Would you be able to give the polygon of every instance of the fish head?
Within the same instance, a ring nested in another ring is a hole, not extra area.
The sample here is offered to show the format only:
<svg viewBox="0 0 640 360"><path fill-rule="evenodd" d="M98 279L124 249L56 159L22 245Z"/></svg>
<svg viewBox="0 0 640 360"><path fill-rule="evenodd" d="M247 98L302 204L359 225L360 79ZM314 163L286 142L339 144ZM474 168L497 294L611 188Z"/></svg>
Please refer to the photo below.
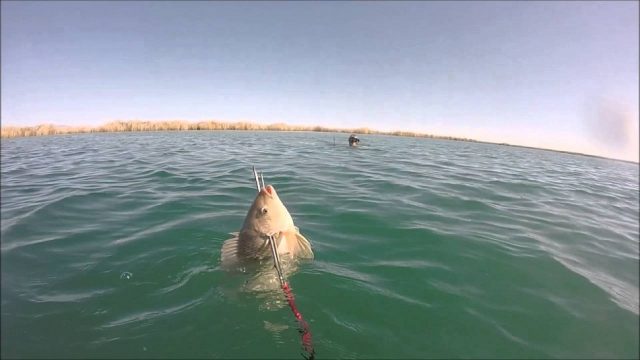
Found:
<svg viewBox="0 0 640 360"><path fill-rule="evenodd" d="M270 236L289 229L293 228L293 221L290 214L280 199L275 189L272 185L266 185L258 194L247 214L242 230L252 230L261 235Z"/></svg>

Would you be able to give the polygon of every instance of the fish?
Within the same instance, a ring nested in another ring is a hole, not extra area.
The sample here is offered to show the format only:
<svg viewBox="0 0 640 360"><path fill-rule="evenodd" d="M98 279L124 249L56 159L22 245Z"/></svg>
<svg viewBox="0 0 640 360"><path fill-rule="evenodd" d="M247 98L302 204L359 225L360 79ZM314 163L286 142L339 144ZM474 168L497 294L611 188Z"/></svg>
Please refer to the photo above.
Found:
<svg viewBox="0 0 640 360"><path fill-rule="evenodd" d="M232 238L224 241L221 251L221 265L225 268L230 268L266 258L272 256L270 245L268 240L270 236L274 237L278 254L282 257L288 257L292 259L313 259L314 256L310 242L295 225L289 212L279 197L273 185L267 185L261 189L252 204L245 218L240 231L232 234Z"/></svg>

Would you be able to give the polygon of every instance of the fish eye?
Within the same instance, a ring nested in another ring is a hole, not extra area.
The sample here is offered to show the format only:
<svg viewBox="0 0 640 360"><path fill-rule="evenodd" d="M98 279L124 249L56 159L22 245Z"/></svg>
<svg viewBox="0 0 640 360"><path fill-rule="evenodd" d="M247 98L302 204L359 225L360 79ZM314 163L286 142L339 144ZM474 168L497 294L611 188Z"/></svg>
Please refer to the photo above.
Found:
<svg viewBox="0 0 640 360"><path fill-rule="evenodd" d="M262 207L260 210L260 211L262 214L266 214L268 211L269 210L265 207Z"/></svg>

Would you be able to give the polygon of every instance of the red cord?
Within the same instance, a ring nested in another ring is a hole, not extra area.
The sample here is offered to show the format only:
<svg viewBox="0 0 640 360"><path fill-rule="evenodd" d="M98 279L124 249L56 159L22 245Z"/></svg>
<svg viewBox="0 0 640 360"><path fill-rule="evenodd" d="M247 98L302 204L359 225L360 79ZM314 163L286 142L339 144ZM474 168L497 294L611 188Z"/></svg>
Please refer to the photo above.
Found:
<svg viewBox="0 0 640 360"><path fill-rule="evenodd" d="M281 285L287 299L289 305L297 320L298 320L301 327L302 341L303 347L309 356L305 356L306 359L310 360L314 359L315 353L312 343L311 334L309 327L306 321L302 318L302 314L298 310L296 306L293 294L287 282L285 282Z"/></svg>

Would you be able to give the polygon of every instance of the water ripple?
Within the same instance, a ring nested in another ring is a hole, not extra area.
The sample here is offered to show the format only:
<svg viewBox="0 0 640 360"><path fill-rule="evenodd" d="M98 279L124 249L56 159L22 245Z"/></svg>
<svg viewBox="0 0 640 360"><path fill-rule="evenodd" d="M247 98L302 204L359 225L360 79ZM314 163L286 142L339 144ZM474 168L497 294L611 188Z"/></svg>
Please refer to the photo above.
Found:
<svg viewBox="0 0 640 360"><path fill-rule="evenodd" d="M286 358L298 355L299 341L296 324L281 294L274 290L267 297L241 291L251 274L229 274L218 267L221 243L239 229L256 192L250 172L253 165L264 171L265 182L274 184L302 232L312 242L317 259L296 268L289 276L300 311L310 323L319 357L386 358L517 357L533 358L638 357L639 188L637 164L515 147L424 139L364 135L361 148L348 148L345 134L302 133L202 132L93 134L2 140L1 157L2 357ZM281 306L265 306L266 300Z"/></svg>

